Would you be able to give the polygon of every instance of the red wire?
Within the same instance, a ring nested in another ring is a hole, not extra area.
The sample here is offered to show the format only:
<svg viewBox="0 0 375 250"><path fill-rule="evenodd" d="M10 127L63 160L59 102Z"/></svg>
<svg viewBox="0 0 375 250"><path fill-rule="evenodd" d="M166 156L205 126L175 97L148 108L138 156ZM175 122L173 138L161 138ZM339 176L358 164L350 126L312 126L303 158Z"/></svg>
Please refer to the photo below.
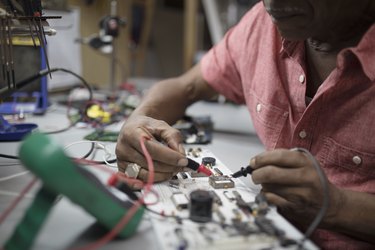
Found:
<svg viewBox="0 0 375 250"><path fill-rule="evenodd" d="M141 137L141 146L142 150L147 162L149 172L148 179L145 189L146 189L144 195L145 197L151 190L151 189L154 179L154 166L152 158L147 149L145 145L145 137ZM148 138L147 140L149 140Z"/></svg>
<svg viewBox="0 0 375 250"><path fill-rule="evenodd" d="M35 183L36 183L37 179L35 176L20 193L17 198L13 201L5 211L1 214L0 219L0 224L4 223L3 222L9 215L21 200L25 195L31 188Z"/></svg>
<svg viewBox="0 0 375 250"><path fill-rule="evenodd" d="M131 219L141 205L144 204L144 197L150 192L152 192L151 189L154 179L154 167L151 155L149 153L145 145L145 139L148 139L141 136L140 142L143 153L147 161L149 172L148 179L147 183L145 187L145 191L142 196L136 201L126 214L122 218L118 224L107 234L97 241L85 247L76 249L83 250L87 250L96 249L104 245L111 240L124 228L125 228L130 219Z"/></svg>

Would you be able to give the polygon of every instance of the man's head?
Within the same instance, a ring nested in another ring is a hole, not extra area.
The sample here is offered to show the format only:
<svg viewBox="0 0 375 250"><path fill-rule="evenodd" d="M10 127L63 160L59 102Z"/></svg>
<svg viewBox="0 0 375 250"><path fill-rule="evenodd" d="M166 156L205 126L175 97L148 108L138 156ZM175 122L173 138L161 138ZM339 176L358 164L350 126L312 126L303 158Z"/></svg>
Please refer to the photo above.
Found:
<svg viewBox="0 0 375 250"><path fill-rule="evenodd" d="M266 10L270 15L274 23L283 37L290 40L304 40L312 37L324 41L329 41L339 39L343 36L345 37L347 32L351 32L353 28L357 28L362 23L375 21L375 0L263 0Z"/></svg>

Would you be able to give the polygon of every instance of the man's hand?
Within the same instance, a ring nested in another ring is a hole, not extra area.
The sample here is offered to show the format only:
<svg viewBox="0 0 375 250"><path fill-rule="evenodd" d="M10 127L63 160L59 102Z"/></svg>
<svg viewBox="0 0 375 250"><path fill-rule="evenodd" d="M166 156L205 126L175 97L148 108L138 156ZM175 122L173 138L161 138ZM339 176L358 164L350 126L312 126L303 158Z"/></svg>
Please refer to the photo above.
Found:
<svg viewBox="0 0 375 250"><path fill-rule="evenodd" d="M146 138L145 144L153 160L155 169L154 181L157 182L168 179L178 172L182 171L188 162L185 156L185 151L182 145L182 138L179 131L169 126L166 122L154 119L146 116L137 115L129 118L122 128L118 139L116 148L117 162L119 171L124 172L130 163L136 163L141 167L137 178L146 181L149 173L147 163L142 151L140 141L142 136Z"/></svg>
<svg viewBox="0 0 375 250"><path fill-rule="evenodd" d="M309 225L322 207L323 199L323 189L317 172L308 158L305 153L283 149L278 149L273 151L265 152L255 157L251 160L250 165L255 169L252 174L252 178L255 184L262 184L262 189L269 202L277 206L282 214L294 223L300 226L305 227ZM344 203L342 191L332 184L328 182L329 194L329 207L323 220L321 225L329 227L337 215L338 211Z"/></svg>

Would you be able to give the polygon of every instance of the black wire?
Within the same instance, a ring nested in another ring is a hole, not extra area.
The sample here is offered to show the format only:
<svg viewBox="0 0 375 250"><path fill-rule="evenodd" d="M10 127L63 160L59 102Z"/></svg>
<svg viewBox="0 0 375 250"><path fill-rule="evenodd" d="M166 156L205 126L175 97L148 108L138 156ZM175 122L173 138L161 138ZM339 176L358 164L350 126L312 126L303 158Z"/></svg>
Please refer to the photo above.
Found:
<svg viewBox="0 0 375 250"><path fill-rule="evenodd" d="M91 147L89 151L90 152L88 152L82 157L81 158L81 159L85 159L89 156L91 155L95 148L95 142L93 142L91 143Z"/></svg>
<svg viewBox="0 0 375 250"><path fill-rule="evenodd" d="M14 159L19 160L19 157L17 156L2 154L0 152L0 157L3 158Z"/></svg>
<svg viewBox="0 0 375 250"><path fill-rule="evenodd" d="M109 164L114 163L118 162L117 161L117 159L112 159L110 160L105 161L107 162L103 161L91 161L90 159L90 162L97 164L102 164L111 163Z"/></svg>
<svg viewBox="0 0 375 250"><path fill-rule="evenodd" d="M70 124L68 127L60 129L60 130L51 131L47 132L41 132L44 134L54 134L61 133L67 131L72 128L75 124Z"/></svg>
<svg viewBox="0 0 375 250"><path fill-rule="evenodd" d="M63 68L52 68L52 69L44 71L41 74L40 72L40 77L47 75L47 74L55 72L60 71L71 74L72 75L79 79L89 92L89 100L92 100L93 98L93 91L91 87L84 78L70 70ZM65 132L72 128L78 121L75 123L73 123L68 126L68 127L58 130L49 132L45 132L44 134L55 134ZM90 155L92 152L91 150ZM87 157L86 155L85 159Z"/></svg>
<svg viewBox="0 0 375 250"><path fill-rule="evenodd" d="M303 247L304 242L308 239L318 226L322 220L329 206L329 195L328 182L319 164L315 158L307 149L301 148L294 148L291 150L295 151L299 151L306 154L306 155L313 164L314 167L317 173L323 188L323 203L321 208L309 226L305 233L303 237L298 244L299 249Z"/></svg>
<svg viewBox="0 0 375 250"><path fill-rule="evenodd" d="M87 89L89 92L89 100L92 100L93 98L93 91L91 87L84 78L72 71L64 68L53 68L45 72L43 72L42 76L58 71L60 71L71 74L72 75L79 79Z"/></svg>

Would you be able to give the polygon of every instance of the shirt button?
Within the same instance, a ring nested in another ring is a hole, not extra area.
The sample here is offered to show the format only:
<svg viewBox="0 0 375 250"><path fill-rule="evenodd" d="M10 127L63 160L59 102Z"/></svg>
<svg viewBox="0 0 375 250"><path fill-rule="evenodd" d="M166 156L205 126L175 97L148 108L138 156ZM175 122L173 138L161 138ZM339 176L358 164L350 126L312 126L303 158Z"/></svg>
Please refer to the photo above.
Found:
<svg viewBox="0 0 375 250"><path fill-rule="evenodd" d="M307 134L305 130L303 130L299 132L299 137L302 139L306 138Z"/></svg>
<svg viewBox="0 0 375 250"><path fill-rule="evenodd" d="M357 165L361 164L362 160L359 156L354 156L352 159L353 162Z"/></svg>
<svg viewBox="0 0 375 250"><path fill-rule="evenodd" d="M305 79L305 77L302 73L299 77L299 81L300 83L304 83Z"/></svg>
<svg viewBox="0 0 375 250"><path fill-rule="evenodd" d="M261 112L262 106L259 102L256 106L256 110L259 114L260 110Z"/></svg>

